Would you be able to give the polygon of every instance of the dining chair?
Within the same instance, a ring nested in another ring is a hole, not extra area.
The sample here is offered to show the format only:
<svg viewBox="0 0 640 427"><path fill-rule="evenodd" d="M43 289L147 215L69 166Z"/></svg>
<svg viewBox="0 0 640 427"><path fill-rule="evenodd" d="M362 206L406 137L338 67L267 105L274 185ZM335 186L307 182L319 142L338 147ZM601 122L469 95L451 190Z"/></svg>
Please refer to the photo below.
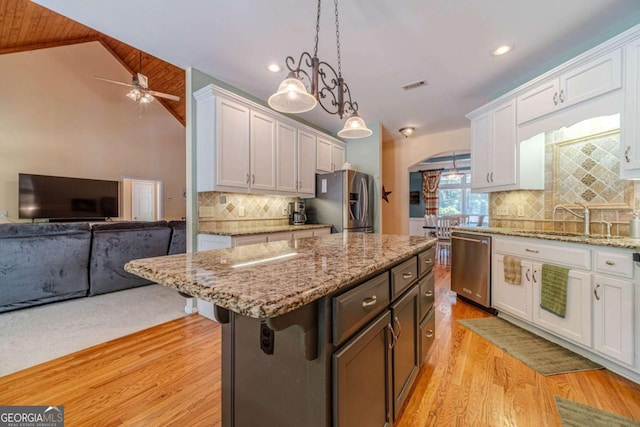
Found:
<svg viewBox="0 0 640 427"><path fill-rule="evenodd" d="M452 219L448 218L438 218L436 222L436 238L438 239L436 247L436 258L438 263L443 264L449 264L451 251L451 234Z"/></svg>

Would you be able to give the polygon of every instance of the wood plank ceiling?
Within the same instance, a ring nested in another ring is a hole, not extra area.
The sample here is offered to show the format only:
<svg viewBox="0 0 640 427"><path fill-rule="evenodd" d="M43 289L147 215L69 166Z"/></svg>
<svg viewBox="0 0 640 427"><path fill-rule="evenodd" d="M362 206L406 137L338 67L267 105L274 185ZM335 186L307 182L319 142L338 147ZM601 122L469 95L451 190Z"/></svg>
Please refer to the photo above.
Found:
<svg viewBox="0 0 640 427"><path fill-rule="evenodd" d="M133 74L139 71L139 50L95 30L74 21L28 0L0 0L0 54L4 54L98 40ZM153 90L180 96L180 102L155 98L185 126L185 74L184 70L142 51L142 71L149 79L150 85Z"/></svg>

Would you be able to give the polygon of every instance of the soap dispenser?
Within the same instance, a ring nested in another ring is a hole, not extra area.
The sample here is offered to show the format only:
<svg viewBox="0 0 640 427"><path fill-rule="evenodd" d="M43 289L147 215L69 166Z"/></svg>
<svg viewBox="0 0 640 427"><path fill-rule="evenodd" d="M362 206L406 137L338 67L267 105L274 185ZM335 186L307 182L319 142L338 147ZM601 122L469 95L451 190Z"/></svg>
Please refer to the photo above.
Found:
<svg viewBox="0 0 640 427"><path fill-rule="evenodd" d="M630 237L633 238L640 238L640 220L638 211L634 211L633 214L632 218L630 221Z"/></svg>

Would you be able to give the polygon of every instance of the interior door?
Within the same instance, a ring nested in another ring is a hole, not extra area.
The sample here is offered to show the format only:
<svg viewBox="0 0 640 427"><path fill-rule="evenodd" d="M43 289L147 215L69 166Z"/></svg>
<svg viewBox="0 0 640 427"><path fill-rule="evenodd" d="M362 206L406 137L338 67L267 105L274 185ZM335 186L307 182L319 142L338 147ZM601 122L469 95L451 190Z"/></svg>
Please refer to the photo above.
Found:
<svg viewBox="0 0 640 427"><path fill-rule="evenodd" d="M152 221L156 220L155 197L155 184L151 182L134 181L132 184L132 219L138 221Z"/></svg>

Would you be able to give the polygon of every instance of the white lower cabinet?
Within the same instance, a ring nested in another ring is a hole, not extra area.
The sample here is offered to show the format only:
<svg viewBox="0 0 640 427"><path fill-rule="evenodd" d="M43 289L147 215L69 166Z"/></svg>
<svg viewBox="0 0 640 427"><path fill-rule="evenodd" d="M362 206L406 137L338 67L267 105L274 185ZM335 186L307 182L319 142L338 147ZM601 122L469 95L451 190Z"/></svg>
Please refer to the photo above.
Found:
<svg viewBox="0 0 640 427"><path fill-rule="evenodd" d="M549 333L581 349L607 367L640 383L640 359L634 355L640 350L640 293L640 284L633 280L640 270L640 266L634 268L633 250L559 242L551 242L533 238L493 236L492 281L492 306L507 317L516 318L529 324L534 330ZM541 275L543 263L569 267L566 313L564 318L540 308L541 292ZM521 282L516 285L506 283L504 276L504 258L508 255L521 258Z"/></svg>
<svg viewBox="0 0 640 427"><path fill-rule="evenodd" d="M594 337L594 348L599 352L629 365L634 365L634 329L633 325L634 319L634 285L632 281L616 279L601 275L594 275L593 286L593 303L594 311L593 315Z"/></svg>
<svg viewBox="0 0 640 427"><path fill-rule="evenodd" d="M521 319L532 322L533 318L532 312L533 288L531 280L532 266L532 262L521 262L521 279L520 284L516 285L512 284L506 282L504 276L504 255L496 255L493 259L493 277L492 294L493 306L499 310L506 312Z"/></svg>
<svg viewBox="0 0 640 427"><path fill-rule="evenodd" d="M563 318L540 307L541 283L542 264L532 263L533 303L533 323L557 335L585 346L591 346L591 276L589 272L571 269L568 274L567 291L566 314Z"/></svg>

